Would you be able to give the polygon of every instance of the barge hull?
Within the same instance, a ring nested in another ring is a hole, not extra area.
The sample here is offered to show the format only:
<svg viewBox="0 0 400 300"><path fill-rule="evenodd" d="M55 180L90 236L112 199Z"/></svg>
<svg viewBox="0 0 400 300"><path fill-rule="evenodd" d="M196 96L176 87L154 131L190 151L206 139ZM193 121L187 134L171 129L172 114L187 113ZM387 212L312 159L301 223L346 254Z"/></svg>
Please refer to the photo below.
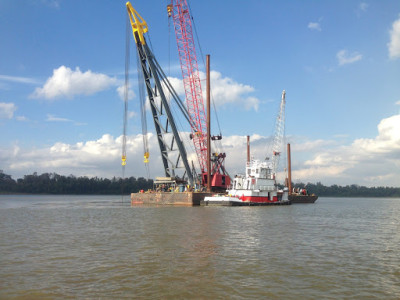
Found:
<svg viewBox="0 0 400 300"><path fill-rule="evenodd" d="M295 195L291 194L293 195L289 195L289 200L292 204L305 203L315 203L315 202L318 198L318 196L314 195Z"/></svg>
<svg viewBox="0 0 400 300"><path fill-rule="evenodd" d="M153 193L131 193L131 206L142 205L164 205L187 206L200 206L200 201L204 199L204 197L211 196L213 193L201 192L157 192Z"/></svg>

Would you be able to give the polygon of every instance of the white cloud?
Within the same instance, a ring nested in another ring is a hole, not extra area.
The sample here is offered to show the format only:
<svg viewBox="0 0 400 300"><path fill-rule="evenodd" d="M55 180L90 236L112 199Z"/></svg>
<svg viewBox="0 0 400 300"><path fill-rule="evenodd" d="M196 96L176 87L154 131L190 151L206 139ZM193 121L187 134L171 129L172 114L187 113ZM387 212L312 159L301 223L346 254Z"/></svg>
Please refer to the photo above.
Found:
<svg viewBox="0 0 400 300"><path fill-rule="evenodd" d="M350 53L349 54L347 50L341 50L336 54L339 64L339 65L343 65L353 63L358 61L362 59L362 55L357 52Z"/></svg>
<svg viewBox="0 0 400 300"><path fill-rule="evenodd" d="M175 90L178 95L183 99L181 100L185 99L185 90L184 88L182 79L181 79L174 77L168 77L168 79L171 84ZM164 88L165 92L168 94L167 90L168 89Z"/></svg>
<svg viewBox="0 0 400 300"><path fill-rule="evenodd" d="M125 85L126 84L122 85L117 88L117 92L120 98L123 100L125 99ZM129 86L127 92L127 96L128 100L132 100L135 96L135 94L130 85Z"/></svg>
<svg viewBox="0 0 400 300"><path fill-rule="evenodd" d="M128 111L128 119L132 119L133 117L137 116L137 113L133 111Z"/></svg>
<svg viewBox="0 0 400 300"><path fill-rule="evenodd" d="M400 100L395 103L396 105L400 105Z"/></svg>
<svg viewBox="0 0 400 300"><path fill-rule="evenodd" d="M371 139L356 139L348 145L344 146L333 140L317 140L309 141L304 138L290 137L292 141L292 177L295 182L321 182L328 185L335 184L345 185L352 184L357 184L369 186L400 186L400 114L382 120L377 127L378 135ZM244 172L244 163L246 159L246 136L230 136L221 140L227 154L227 170L233 175ZM251 136L251 155L257 159L263 159L266 155L267 145L272 142L270 138L259 136ZM280 165L285 166L284 156L282 156ZM282 175L278 178L283 179Z"/></svg>
<svg viewBox="0 0 400 300"><path fill-rule="evenodd" d="M29 119L27 117L23 116L16 116L16 120L21 121L29 121Z"/></svg>
<svg viewBox="0 0 400 300"><path fill-rule="evenodd" d="M246 110L248 110L255 109L253 110L258 111L258 109L260 101L258 98L254 97L247 97L245 100L244 106Z"/></svg>
<svg viewBox="0 0 400 300"><path fill-rule="evenodd" d="M45 5L50 7L52 8L59 9L60 7L60 0L42 0L41 2Z"/></svg>
<svg viewBox="0 0 400 300"><path fill-rule="evenodd" d="M5 173L9 172L18 177L35 172L41 173L48 172L54 172L64 175L88 176L111 177L121 175L121 147L122 137L114 138L110 134L105 134L100 138L95 140L70 144L58 142L49 147L29 149L23 149L16 145L11 149L0 149L0 163L3 167ZM145 173L142 160L143 154L142 135L127 136L127 149L128 155L127 174L143 176ZM150 140L152 144L157 143L153 135L149 134Z"/></svg>
<svg viewBox="0 0 400 300"><path fill-rule="evenodd" d="M358 8L360 8L358 9L364 12L368 9L369 5L368 3L363 2L361 3L360 3Z"/></svg>
<svg viewBox="0 0 400 300"><path fill-rule="evenodd" d="M36 88L31 97L36 98L42 98L50 100L63 97L68 98L72 98L76 95L91 95L107 89L111 86L116 84L116 79L100 73L94 73L89 70L83 73L81 71L78 66L74 71L69 68L61 65L58 69L54 69L52 77L48 78L48 79L42 88Z"/></svg>
<svg viewBox="0 0 400 300"><path fill-rule="evenodd" d="M297 144L294 146L296 151L306 152L309 151L315 151L315 149L322 149L324 148L333 146L335 143L334 141L318 139L318 140L295 143Z"/></svg>
<svg viewBox="0 0 400 300"><path fill-rule="evenodd" d="M400 114L381 120L377 127L378 133L375 138L359 138L347 145L341 145L332 140L308 140L303 137L290 137L292 148L292 177L295 182L321 182L326 185L337 184L343 185L354 184L373 186L400 186ZM88 141L84 141L73 144L60 142L48 147L29 149L23 149L18 146L8 149L0 148L0 164L6 173L15 176L21 176L35 172L41 173L50 172L66 175L107 177L120 176L121 172L121 160L122 136L115 138L108 134L104 134L100 139ZM222 139L223 151L227 153L226 167L231 176L244 172L246 157L246 136L229 136ZM143 147L142 134L127 136L127 149L128 163L126 169L127 176L147 176L143 161ZM150 159L150 177L161 176L163 172L156 136L149 133ZM251 138L251 156L257 159L263 159L268 156L267 147L273 140L269 137L253 134ZM280 165L285 166L283 155ZM189 153L190 159L195 159L193 155Z"/></svg>
<svg viewBox="0 0 400 300"><path fill-rule="evenodd" d="M57 117L51 114L47 114L47 116L46 121L49 122L73 122L72 120L65 118L63 118Z"/></svg>
<svg viewBox="0 0 400 300"><path fill-rule="evenodd" d="M383 119L378 126L378 130L379 134L375 139L359 139L355 140L353 144L356 148L365 152L366 153L382 154L383 153L390 153L393 151L400 151L400 115L396 115L389 118Z"/></svg>
<svg viewBox="0 0 400 300"><path fill-rule="evenodd" d="M342 184L349 184L354 183L371 186L400 186L400 175L399 171L400 163L400 115L394 115L394 116L381 120L378 126L378 135L372 139L367 139L363 138L354 140L353 143L347 146L329 147L315 151L311 159L305 161L297 170L294 174L294 177L301 178L302 181L318 182L317 181Z"/></svg>
<svg viewBox="0 0 400 300"><path fill-rule="evenodd" d="M76 126L80 126L87 125L87 123L78 122L67 118L58 117L52 114L47 114L46 122L57 122L72 123Z"/></svg>
<svg viewBox="0 0 400 300"><path fill-rule="evenodd" d="M36 79L25 77L14 76L4 75L0 75L0 80L12 82L22 83L29 84L38 84L38 82Z"/></svg>
<svg viewBox="0 0 400 300"><path fill-rule="evenodd" d="M357 7L355 11L356 14L359 19L364 13L366 13L369 7L369 4L365 2L361 2Z"/></svg>
<svg viewBox="0 0 400 300"><path fill-rule="evenodd" d="M12 119L14 115L14 113L17 109L17 107L14 103L10 103L0 102L0 119Z"/></svg>
<svg viewBox="0 0 400 300"><path fill-rule="evenodd" d="M254 92L254 87L240 83L228 77L223 77L221 73L216 71L210 71L211 88L212 98L217 106L221 106L225 105L236 104L240 105L248 110L253 109L257 112L260 100L255 97L248 95ZM203 90L204 98L207 91ZM203 78L205 78L204 74L199 75Z"/></svg>
<svg viewBox="0 0 400 300"><path fill-rule="evenodd" d="M239 105L247 110L253 109L257 112L260 101L258 98L250 95L255 90L252 86L241 84L228 77L223 77L221 73L216 71L211 71L210 74L211 96L216 106L223 106L231 104ZM185 92L182 80L177 78L168 77L168 79L178 94L183 99L185 99ZM200 77L202 84L202 89L204 104L205 106L206 94L206 76L204 72L199 72Z"/></svg>
<svg viewBox="0 0 400 300"><path fill-rule="evenodd" d="M400 58L400 18L393 22L391 31L390 32L390 42L387 44L389 52L389 56L391 59L395 59Z"/></svg>
<svg viewBox="0 0 400 300"><path fill-rule="evenodd" d="M336 134L332 137L337 138L341 138L339 139L346 138L350 135L346 134Z"/></svg>
<svg viewBox="0 0 400 300"><path fill-rule="evenodd" d="M311 22L308 24L308 28L312 30L322 31L320 24L316 22Z"/></svg>

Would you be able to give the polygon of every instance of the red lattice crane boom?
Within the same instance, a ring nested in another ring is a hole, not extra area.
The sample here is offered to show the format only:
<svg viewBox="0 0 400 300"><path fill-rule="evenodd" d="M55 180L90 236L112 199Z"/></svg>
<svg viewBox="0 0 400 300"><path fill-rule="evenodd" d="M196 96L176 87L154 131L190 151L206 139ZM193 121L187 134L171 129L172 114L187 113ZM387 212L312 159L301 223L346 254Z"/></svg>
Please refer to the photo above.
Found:
<svg viewBox="0 0 400 300"><path fill-rule="evenodd" d="M169 16L173 19L174 26L178 49L186 98L187 107L192 123L191 129L192 133L191 135L199 162L202 175L202 184L206 185L207 172L206 168L207 164L207 124L198 65L192 27L192 22L188 7L187 0L171 0L171 4L167 6ZM214 189L226 189L230 183L230 177L226 173L224 166L225 153L215 154L214 152L212 160L213 165L211 169L211 185ZM221 139L220 135L217 139Z"/></svg>
<svg viewBox="0 0 400 300"><path fill-rule="evenodd" d="M206 172L207 150L206 131L206 118L203 99L199 72L193 36L192 25L187 3L187 0L172 0L168 8L169 16L172 16L174 25L182 73L184 89L185 89L187 107L190 117L193 122L192 127L192 137L195 149L199 160L201 172Z"/></svg>

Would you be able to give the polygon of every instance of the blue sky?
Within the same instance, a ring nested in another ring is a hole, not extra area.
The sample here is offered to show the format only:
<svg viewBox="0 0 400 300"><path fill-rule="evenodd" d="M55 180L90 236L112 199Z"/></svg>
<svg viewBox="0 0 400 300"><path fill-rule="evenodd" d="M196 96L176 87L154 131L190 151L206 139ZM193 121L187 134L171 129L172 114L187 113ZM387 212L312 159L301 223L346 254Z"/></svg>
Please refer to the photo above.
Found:
<svg viewBox="0 0 400 300"><path fill-rule="evenodd" d="M245 135L252 135L252 156L263 159L272 134L282 90L286 89L286 136L292 147L293 177L295 182L321 182L325 184L357 184L371 186L400 186L400 1L219 1L203 0L190 2L203 55L211 54L212 92L224 138L223 147L227 154L226 165L231 174L243 172L245 159ZM120 164L123 102L119 94L124 78L126 15L125 1L30 0L22 1L2 0L0 6L0 169L16 178L35 172L54 172L66 175L110 177L122 175ZM179 62L173 28L169 23L166 11L167 1L139 1L132 1L132 5L148 23L153 52L183 97ZM131 98L129 102L128 155L127 176L147 176L142 160L142 144L136 76L135 46L131 39ZM155 137L150 135L150 177L162 175ZM205 70L197 47L200 69ZM153 125L149 122L149 131L153 132Z"/></svg>

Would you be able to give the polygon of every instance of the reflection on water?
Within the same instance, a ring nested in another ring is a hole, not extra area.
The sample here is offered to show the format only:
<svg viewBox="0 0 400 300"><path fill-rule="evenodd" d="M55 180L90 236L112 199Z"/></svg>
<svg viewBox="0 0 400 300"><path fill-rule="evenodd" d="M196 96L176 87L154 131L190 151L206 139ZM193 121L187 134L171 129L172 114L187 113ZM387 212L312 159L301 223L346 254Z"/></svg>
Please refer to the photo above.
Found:
<svg viewBox="0 0 400 300"><path fill-rule="evenodd" d="M342 199L320 198L316 204L269 207L130 207L128 200L120 197L78 196L0 196L0 298L15 298L20 299L45 298L154 298L167 299L186 298L269 299L373 298L400 299L400 256L398 250L400 242L400 199Z"/></svg>

